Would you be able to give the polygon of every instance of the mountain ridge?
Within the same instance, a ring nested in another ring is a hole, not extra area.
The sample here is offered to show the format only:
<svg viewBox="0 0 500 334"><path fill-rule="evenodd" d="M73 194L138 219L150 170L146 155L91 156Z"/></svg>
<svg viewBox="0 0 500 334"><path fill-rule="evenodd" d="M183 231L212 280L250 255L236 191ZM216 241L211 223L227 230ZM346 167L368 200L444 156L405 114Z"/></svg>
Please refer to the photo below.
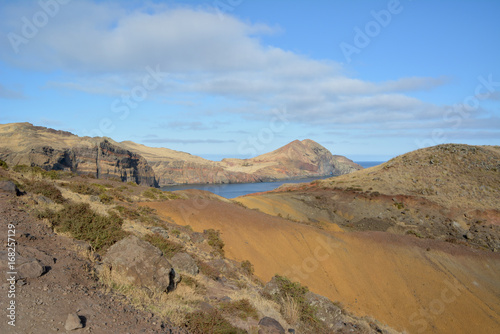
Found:
<svg viewBox="0 0 500 334"><path fill-rule="evenodd" d="M69 132L38 126L26 122L20 123L0 124L0 158L12 165L21 164L38 166L47 169L62 169L81 174L92 174L97 177L117 177L123 181L141 183L153 186L161 186L175 184L238 183L260 182L330 175L341 175L363 168L347 158L333 155L321 145L309 139L301 141L296 140L274 151L249 159L237 159L227 158L220 161L212 161L188 153L165 148L150 147L130 141L117 142L107 137L80 137Z"/></svg>
<svg viewBox="0 0 500 334"><path fill-rule="evenodd" d="M128 149L144 156L155 170L160 185L169 185L179 183L238 183L261 182L331 175L343 175L363 168L343 156L336 156L332 154L324 147L309 139L301 141L296 140L271 152L265 153L256 157L246 159L226 158L219 161L212 161L186 153L163 148L155 148L127 141L121 143Z"/></svg>

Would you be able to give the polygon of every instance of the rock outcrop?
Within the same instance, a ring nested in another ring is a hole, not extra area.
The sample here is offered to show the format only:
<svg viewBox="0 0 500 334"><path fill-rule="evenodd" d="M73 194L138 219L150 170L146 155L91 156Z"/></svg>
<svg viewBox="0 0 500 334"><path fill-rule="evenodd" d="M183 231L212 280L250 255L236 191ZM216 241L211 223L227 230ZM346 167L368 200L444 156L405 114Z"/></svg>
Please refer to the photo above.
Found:
<svg viewBox="0 0 500 334"><path fill-rule="evenodd" d="M11 165L19 165L38 166L46 170L65 170L80 174L89 174L99 178L118 178L123 181L152 186L157 186L154 172L145 159L139 155L123 148L117 143L108 138L101 138L79 137L68 132L55 130L43 127L34 126L28 123L18 123L12 124L0 125L0 159Z"/></svg>
<svg viewBox="0 0 500 334"><path fill-rule="evenodd" d="M199 269L194 258L190 255L189 254L184 252L181 252L176 254L171 258L171 262L174 268L179 271L182 272L186 273L193 276L198 274L199 273Z"/></svg>
<svg viewBox="0 0 500 334"><path fill-rule="evenodd" d="M259 322L259 329L258 333L261 334L285 334L285 330L278 321L272 318L268 317L263 317Z"/></svg>
<svg viewBox="0 0 500 334"><path fill-rule="evenodd" d="M118 242L110 247L103 259L104 266L100 270L109 270L110 279L119 284L136 286L142 288L146 288L152 291L157 291L161 292L175 290L176 282L176 273L167 259L163 256L161 251L147 242L140 239L135 236L131 236Z"/></svg>

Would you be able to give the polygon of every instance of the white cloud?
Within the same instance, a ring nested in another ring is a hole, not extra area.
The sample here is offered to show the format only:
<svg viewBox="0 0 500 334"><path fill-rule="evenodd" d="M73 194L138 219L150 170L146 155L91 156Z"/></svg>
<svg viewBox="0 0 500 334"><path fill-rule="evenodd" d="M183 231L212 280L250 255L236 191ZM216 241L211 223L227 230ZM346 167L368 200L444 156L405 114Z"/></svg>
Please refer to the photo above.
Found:
<svg viewBox="0 0 500 334"><path fill-rule="evenodd" d="M208 95L221 96L233 101L234 108L229 107L225 110L243 114L247 117L268 117L267 110L279 106L286 106L291 120L313 124L382 123L387 122L430 119L440 117L443 112L441 108L405 95L406 92L432 89L447 82L447 78L403 78L378 83L347 77L340 64L330 61L319 61L282 49L263 44L258 37L278 31L275 27L257 23L248 23L228 15L222 20L215 10L209 8L175 7L155 5L133 10L125 10L120 3L79 1L74 1L59 8L59 12L26 44L19 45L20 53L15 55L7 39L0 40L0 59L19 67L35 70L61 70L65 73L64 80L47 82L46 88L79 90L92 94L118 95L128 91L143 77L146 65L170 73L161 90L154 92L167 97L181 95L183 100ZM5 7L0 16L1 33L21 32L22 16L31 17L40 7L35 3L18 2Z"/></svg>

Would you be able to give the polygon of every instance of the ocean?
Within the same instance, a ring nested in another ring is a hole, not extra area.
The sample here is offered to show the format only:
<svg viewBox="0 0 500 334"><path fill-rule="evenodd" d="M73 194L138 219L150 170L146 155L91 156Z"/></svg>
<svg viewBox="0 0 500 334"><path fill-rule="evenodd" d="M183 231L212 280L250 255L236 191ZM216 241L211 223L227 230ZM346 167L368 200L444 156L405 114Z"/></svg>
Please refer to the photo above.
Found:
<svg viewBox="0 0 500 334"><path fill-rule="evenodd" d="M325 177L308 178L295 180L288 180L273 182L245 183L223 184L199 184L183 185L165 186L160 189L166 191L170 191L192 189L197 189L209 191L220 196L230 199L241 196L253 193L273 190L286 183L294 183L311 182L318 179L323 179L331 176L327 176ZM366 168L372 167L384 163L380 161L358 161L357 163L363 167Z"/></svg>

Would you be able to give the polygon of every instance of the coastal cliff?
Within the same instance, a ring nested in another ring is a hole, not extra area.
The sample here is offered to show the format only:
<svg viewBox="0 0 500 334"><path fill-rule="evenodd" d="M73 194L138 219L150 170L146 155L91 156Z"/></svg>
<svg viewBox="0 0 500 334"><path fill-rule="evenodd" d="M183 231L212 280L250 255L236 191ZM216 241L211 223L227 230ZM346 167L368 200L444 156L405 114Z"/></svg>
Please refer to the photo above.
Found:
<svg viewBox="0 0 500 334"><path fill-rule="evenodd" d="M117 178L121 180L155 187L176 184L250 183L302 178L343 175L363 168L343 156L334 155L320 144L308 139L300 141L296 140L274 151L249 159L224 159L220 161L212 161L187 153L164 148L149 147L129 141L118 143L107 137L80 137L68 132L33 125L29 123L0 124L0 159L5 161L10 165L21 165L38 166L46 170L67 170L77 174L85 174L104 179Z"/></svg>
<svg viewBox="0 0 500 334"><path fill-rule="evenodd" d="M79 137L68 132L55 130L43 127L35 126L29 123L18 123L12 124L0 125L0 158L10 165L19 165L38 166L46 170L65 170L82 175L90 175L102 179L117 178L123 181L152 186L157 186L154 172L145 159L139 155L123 148L108 138L101 138Z"/></svg>

